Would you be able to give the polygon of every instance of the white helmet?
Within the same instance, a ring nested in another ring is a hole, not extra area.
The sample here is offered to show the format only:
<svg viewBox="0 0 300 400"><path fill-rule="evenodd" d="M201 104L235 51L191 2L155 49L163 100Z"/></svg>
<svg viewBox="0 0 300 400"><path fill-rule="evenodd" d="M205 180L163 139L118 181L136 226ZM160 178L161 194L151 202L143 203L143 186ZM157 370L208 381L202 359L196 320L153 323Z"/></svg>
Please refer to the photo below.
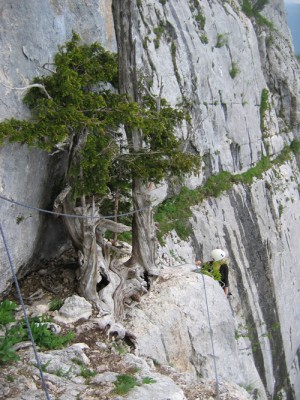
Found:
<svg viewBox="0 0 300 400"><path fill-rule="evenodd" d="M211 251L211 258L215 261L219 261L225 258L226 256L225 251L224 251L220 249L215 249Z"/></svg>

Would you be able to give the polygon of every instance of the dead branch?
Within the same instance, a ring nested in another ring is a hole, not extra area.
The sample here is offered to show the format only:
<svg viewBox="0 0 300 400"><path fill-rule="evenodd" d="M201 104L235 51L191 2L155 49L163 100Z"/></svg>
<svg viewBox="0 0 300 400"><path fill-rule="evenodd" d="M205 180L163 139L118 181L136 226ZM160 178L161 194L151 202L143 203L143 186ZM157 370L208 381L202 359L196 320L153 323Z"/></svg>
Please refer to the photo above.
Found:
<svg viewBox="0 0 300 400"><path fill-rule="evenodd" d="M0 82L2 86L3 86L11 90L27 90L31 88L35 87L40 89L46 94L47 98L52 100L52 98L47 91L44 85L36 83L37 84L32 84L25 87L20 88L12 87L6 85L1 82Z"/></svg>

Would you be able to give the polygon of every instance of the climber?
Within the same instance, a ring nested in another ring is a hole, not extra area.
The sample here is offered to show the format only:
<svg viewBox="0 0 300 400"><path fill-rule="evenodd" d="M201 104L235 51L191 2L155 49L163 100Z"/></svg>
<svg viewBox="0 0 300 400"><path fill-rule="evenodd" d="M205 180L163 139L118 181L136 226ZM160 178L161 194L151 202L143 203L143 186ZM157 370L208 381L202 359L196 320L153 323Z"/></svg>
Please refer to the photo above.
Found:
<svg viewBox="0 0 300 400"><path fill-rule="evenodd" d="M202 264L202 261L198 259L195 262L196 269L193 270L193 272L208 274L209 276L213 276L213 271L217 269L220 272L221 278L219 282L224 291L226 298L231 295L232 295L229 291L229 283L228 276L229 272L227 263L228 261L225 251L218 249L214 249L211 253L211 260Z"/></svg>
<svg viewBox="0 0 300 400"><path fill-rule="evenodd" d="M228 298L229 292L229 282L228 277L229 271L227 263L229 261L227 260L225 251L224 251L220 249L215 249L211 251L211 255L212 261L209 262L212 264L216 261L219 265L219 271L221 275L221 279L219 282L223 289L225 294L226 298Z"/></svg>

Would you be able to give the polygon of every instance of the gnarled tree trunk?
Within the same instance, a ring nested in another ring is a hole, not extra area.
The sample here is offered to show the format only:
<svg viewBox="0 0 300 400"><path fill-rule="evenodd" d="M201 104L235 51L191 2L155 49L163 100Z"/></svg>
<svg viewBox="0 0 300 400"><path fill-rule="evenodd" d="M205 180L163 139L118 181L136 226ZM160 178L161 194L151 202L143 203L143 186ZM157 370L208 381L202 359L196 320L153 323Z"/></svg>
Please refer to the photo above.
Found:
<svg viewBox="0 0 300 400"><path fill-rule="evenodd" d="M155 262L155 227L153 219L153 213L149 193L140 179L133 180L133 204L134 210L140 210L133 215L132 236L132 256L127 265L129 266L140 265L150 275L157 275L158 271ZM139 102L137 82L135 44L132 36L133 23L136 19L134 15L136 8L136 2L131 0L113 0L112 2L117 41L118 45L119 67L119 89L121 93L127 94L132 101ZM130 130L125 128L128 142L133 144L133 151L139 151L143 146L142 135L140 131L136 129Z"/></svg>

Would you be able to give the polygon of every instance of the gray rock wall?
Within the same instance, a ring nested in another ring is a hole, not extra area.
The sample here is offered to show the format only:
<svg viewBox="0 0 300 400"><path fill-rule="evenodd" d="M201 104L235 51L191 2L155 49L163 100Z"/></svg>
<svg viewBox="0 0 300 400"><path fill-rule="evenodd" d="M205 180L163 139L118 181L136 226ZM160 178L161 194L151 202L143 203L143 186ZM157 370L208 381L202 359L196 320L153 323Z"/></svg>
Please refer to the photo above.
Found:
<svg viewBox="0 0 300 400"><path fill-rule="evenodd" d="M143 2L135 10L137 23L134 30L137 46L137 59L142 72L154 81L152 91L158 93L161 79L164 85L163 95L174 104L184 96L192 102L193 125L178 132L203 158L203 168L200 174L187 183L192 187L197 186L210 174L225 170L233 173L246 171L258 161L262 154L276 155L295 138L299 137L299 94L300 84L299 65L295 59L288 29L286 24L283 1L276 0L268 3L261 13L274 25L271 29L244 15L238 2L204 1L198 2L166 1L164 5L153 1ZM253 357L260 375L269 393L289 399L300 398L298 353L299 343L297 320L300 316L295 302L299 302L299 252L297 244L299 211L298 168L295 164L286 164L277 171L269 172L266 188L264 180L258 181L250 188L238 186L228 195L219 200L210 199L194 211L191 221L196 236L188 243L181 242L173 231L166 239L167 246L160 250L161 263L175 265L191 261L191 257L199 256L207 258L212 247L225 247L231 257L234 271L232 279L235 296L233 302L238 320L245 327L254 344ZM261 117L261 95L264 88L269 89L268 108L265 114ZM166 194L166 190L157 189L153 197L161 198ZM235 77L232 71L234 65L238 71ZM261 124L262 119L266 128L262 131Z"/></svg>
<svg viewBox="0 0 300 400"><path fill-rule="evenodd" d="M187 184L192 187L200 185L209 174L224 170L236 173L245 171L259 160L262 154L276 155L294 138L299 136L299 66L294 57L284 13L283 0L270 1L261 13L275 24L273 30L249 20L242 12L238 1L205 0L201 1L177 0L158 1L149 0L130 3L134 17L132 29L136 45L136 57L140 75L153 83L152 92L157 95L163 83L163 96L174 105L185 97L191 104L192 124L177 132L189 148L203 156L203 167L199 175L188 180ZM269 393L289 399L300 399L299 372L299 267L299 215L298 170L294 161L266 174L265 180L258 180L250 187L236 186L229 194L217 199L210 199L193 209L192 222L195 237L183 244L174 232L166 239L168 246L160 251L169 254L170 264L189 262L196 256L207 258L212 247L225 247L229 254L232 266L231 279L236 330L252 339L252 350L246 337L244 355L233 340L234 332L228 306L220 290L215 299L215 328L219 335L224 325L217 321L224 317L227 335L225 348L237 355L222 373L228 379L235 377L243 382L256 379L260 388L262 382ZM98 40L111 49L116 49L110 1L98 0L75 1L50 0L19 2L15 0L0 4L1 25L0 108L1 117L27 117L28 113L22 104L22 92L10 88L26 86L33 77L43 73L41 65L52 60L58 46L70 38L73 29L87 42ZM28 150L25 146L7 145L0 150L1 195L35 206L50 207L62 178L60 162L36 150ZM52 219L1 201L1 220L16 268L50 255L49 247L43 254L42 246L47 240L46 228L52 226ZM198 340L202 329L199 325L191 343L187 344L189 333L185 326L180 333L177 324L184 323L179 305L188 309L187 305L176 304L174 322L177 328L176 340L181 340L176 349L168 348L173 339L167 319L160 320L158 315L144 317L136 311L139 322L137 329L146 329L149 318L154 318L156 326L163 325L163 332L153 331L161 339L156 344L161 346L153 356L180 361L179 365L210 376L209 348L204 348ZM6 288L10 275L1 243L1 270L0 293ZM264 116L265 130L261 131L261 95L264 88L269 88L269 106ZM57 248L54 241L62 242L58 227L53 225L52 234L53 250ZM160 199L167 195L168 189L166 185L158 195ZM241 357L243 368L249 372L240 373L238 369ZM187 355L175 353L182 346L186 349ZM196 352L188 346L195 342L198 346ZM221 359L225 360L222 348L218 348ZM225 306L224 316L217 311ZM171 250L178 256L178 260L172 258ZM147 352L145 343L140 346Z"/></svg>
<svg viewBox="0 0 300 400"><path fill-rule="evenodd" d="M205 261L209 259L212 248L223 248L227 251L230 261L230 289L233 294L231 301L235 318L236 333L251 339L253 357L260 376L269 394L278 396L281 391L290 399L300 399L299 355L300 338L299 333L299 305L300 297L299 260L300 256L299 241L299 173L297 163L293 161L265 174L264 179L256 180L250 188L238 184L233 190L217 199L207 199L200 205L194 206L191 221L195 237L188 243L180 241L174 232L167 239L167 246L161 249L162 261L171 265L187 262L199 257ZM244 352L248 352L247 346Z"/></svg>
<svg viewBox="0 0 300 400"><path fill-rule="evenodd" d="M298 241L299 201L298 189L299 177L296 164L292 166L287 164L266 176L265 180L258 181L249 189L237 186L228 196L223 196L218 200L206 203L194 210L195 220L194 224L196 240L203 245L203 257L206 258L212 246L223 247L229 252L232 268L233 304L240 310L237 314L243 314L247 324L254 328L255 340L259 344L254 353L257 365L270 393L277 393L283 387L290 392L287 376L292 374L291 383L299 399L299 367L297 367L297 353L300 343L298 320L300 315L298 310L300 281L299 276L299 259L300 253Z"/></svg>
<svg viewBox="0 0 300 400"><path fill-rule="evenodd" d="M163 365L168 364L180 371L202 378L216 380L213 358L215 354L217 375L220 382L228 381L236 383L243 387L250 387L260 393L260 399L267 399L263 384L254 365L247 342L243 339L237 340L235 336L235 322L230 305L218 283L205 276L203 281L201 274L192 272L194 265L186 265L185 267L165 268L150 294L142 299L140 306L131 311L128 325L138 337L138 350L140 355L150 358L155 362ZM240 348L247 348L247 351L240 351ZM206 306L206 298L208 302L208 314ZM211 328L212 338L210 335Z"/></svg>
<svg viewBox="0 0 300 400"><path fill-rule="evenodd" d="M28 111L22 103L23 90L12 90L12 88L22 88L29 84L34 77L48 73L42 67L45 63L51 70L51 62L59 46L71 38L72 30L78 33L85 42L98 41L112 50L116 50L114 31L111 10L111 1L105 0L72 1L68 2L60 0L32 0L24 2L14 0L0 3L0 43L1 51L0 74L0 119L29 117ZM64 168L63 157L51 157L36 149L29 149L24 145L15 144L0 147L0 195L36 207L50 209L62 183ZM14 266L18 271L22 265L26 267L24 271L38 262L41 257L51 257L58 251L63 239L63 230L60 222L51 217L0 200L0 220L7 240ZM6 255L3 249L1 240L0 269L0 293L9 285L11 277Z"/></svg>

